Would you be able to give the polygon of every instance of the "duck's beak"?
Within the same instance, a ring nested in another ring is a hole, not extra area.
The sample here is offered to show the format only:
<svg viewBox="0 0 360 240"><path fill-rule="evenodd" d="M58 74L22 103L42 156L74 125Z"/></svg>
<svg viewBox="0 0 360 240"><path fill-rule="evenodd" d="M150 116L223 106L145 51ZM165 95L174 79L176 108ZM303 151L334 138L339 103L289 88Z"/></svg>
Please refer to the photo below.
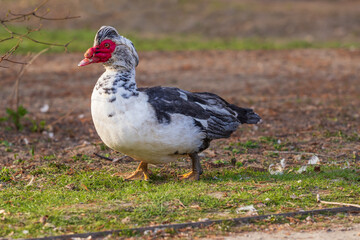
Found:
<svg viewBox="0 0 360 240"><path fill-rule="evenodd" d="M84 66L91 64L92 63L92 59L86 58L85 58L80 62L79 62L78 66L81 66L79 67Z"/></svg>
<svg viewBox="0 0 360 240"><path fill-rule="evenodd" d="M81 62L79 62L78 66L80 67L85 66L91 64L92 60L91 62L91 59L87 58L83 58L85 59L81 60Z"/></svg>
<svg viewBox="0 0 360 240"><path fill-rule="evenodd" d="M78 66L82 67L80 66L85 66L90 64L99 62L100 59L99 58L95 56L95 47L91 47L93 48L90 48L85 52L84 57L85 57L78 65Z"/></svg>

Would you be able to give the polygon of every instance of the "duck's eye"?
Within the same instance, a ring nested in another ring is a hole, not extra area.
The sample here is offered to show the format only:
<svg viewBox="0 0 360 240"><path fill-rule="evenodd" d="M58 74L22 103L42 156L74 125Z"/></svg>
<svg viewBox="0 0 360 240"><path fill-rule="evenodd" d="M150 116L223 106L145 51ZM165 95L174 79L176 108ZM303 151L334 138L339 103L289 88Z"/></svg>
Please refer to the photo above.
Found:
<svg viewBox="0 0 360 240"><path fill-rule="evenodd" d="M104 44L105 48L109 48L110 46L110 44L108 43L106 43Z"/></svg>

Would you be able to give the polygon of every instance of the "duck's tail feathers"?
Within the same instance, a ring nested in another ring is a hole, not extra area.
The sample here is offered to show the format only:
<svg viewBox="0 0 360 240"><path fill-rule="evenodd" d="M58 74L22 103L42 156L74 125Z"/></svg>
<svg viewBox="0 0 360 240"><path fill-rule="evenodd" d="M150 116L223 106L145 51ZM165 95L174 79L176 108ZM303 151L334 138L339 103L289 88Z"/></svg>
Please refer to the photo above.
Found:
<svg viewBox="0 0 360 240"><path fill-rule="evenodd" d="M253 111L253 109L246 108L242 108L232 104L229 104L229 107L238 114L237 117L237 118L241 123L242 124L258 124L262 122L262 120L260 116Z"/></svg>

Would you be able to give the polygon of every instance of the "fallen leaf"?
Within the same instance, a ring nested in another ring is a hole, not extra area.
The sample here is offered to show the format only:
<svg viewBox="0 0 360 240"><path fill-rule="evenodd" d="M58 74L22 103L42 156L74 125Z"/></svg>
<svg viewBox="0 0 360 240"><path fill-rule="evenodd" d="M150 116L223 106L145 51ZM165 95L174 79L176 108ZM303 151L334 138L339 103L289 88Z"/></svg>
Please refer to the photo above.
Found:
<svg viewBox="0 0 360 240"><path fill-rule="evenodd" d="M285 169L286 165L286 161L284 157L283 159L281 159L280 163L282 168Z"/></svg>
<svg viewBox="0 0 360 240"><path fill-rule="evenodd" d="M190 208L195 209L201 210L201 207L199 205L195 204L196 205L191 205Z"/></svg>
<svg viewBox="0 0 360 240"><path fill-rule="evenodd" d="M253 205L250 205L246 206L240 207L236 209L236 213L240 213L246 211L250 211L257 212L257 211L254 207Z"/></svg>
<svg viewBox="0 0 360 240"><path fill-rule="evenodd" d="M82 182L81 185L86 191L90 191L89 190Z"/></svg>
<svg viewBox="0 0 360 240"><path fill-rule="evenodd" d="M46 215L41 217L40 217L39 221L40 223L45 224L47 222L48 216Z"/></svg>
<svg viewBox="0 0 360 240"><path fill-rule="evenodd" d="M64 187L70 190L74 190L75 188L75 184L73 183L71 183L67 185Z"/></svg>
<svg viewBox="0 0 360 240"><path fill-rule="evenodd" d="M271 175L279 175L283 174L283 169L280 165L274 164L270 164L268 170Z"/></svg>
<svg viewBox="0 0 360 240"><path fill-rule="evenodd" d="M224 193L220 192L215 192L208 194L208 195L215 198L220 199L224 198Z"/></svg>
<svg viewBox="0 0 360 240"><path fill-rule="evenodd" d="M130 223L131 220L130 217L125 217L125 218L121 220L121 223L126 224Z"/></svg>
<svg viewBox="0 0 360 240"><path fill-rule="evenodd" d="M44 104L40 109L40 112L44 113L48 112L49 108L49 105L48 104Z"/></svg>
<svg viewBox="0 0 360 240"><path fill-rule="evenodd" d="M314 169L315 172L320 172L321 171L321 167L319 166L315 166Z"/></svg>
<svg viewBox="0 0 360 240"><path fill-rule="evenodd" d="M55 228L55 225L51 223L48 222L44 224L43 228Z"/></svg>
<svg viewBox="0 0 360 240"><path fill-rule="evenodd" d="M320 159L315 155L313 155L308 161L308 165L315 165L319 163L320 161Z"/></svg>
<svg viewBox="0 0 360 240"><path fill-rule="evenodd" d="M216 151L212 150L207 150L203 151L205 154L212 158L217 156L217 155Z"/></svg>
<svg viewBox="0 0 360 240"><path fill-rule="evenodd" d="M300 170L296 170L298 171L296 172L300 174L306 171L307 167L308 166L302 166L298 169Z"/></svg>

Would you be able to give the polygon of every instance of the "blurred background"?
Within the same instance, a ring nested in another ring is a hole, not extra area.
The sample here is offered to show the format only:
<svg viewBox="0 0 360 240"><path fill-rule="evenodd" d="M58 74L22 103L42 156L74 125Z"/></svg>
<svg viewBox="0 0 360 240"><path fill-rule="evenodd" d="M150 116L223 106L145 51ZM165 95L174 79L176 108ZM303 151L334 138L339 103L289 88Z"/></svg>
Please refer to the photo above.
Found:
<svg viewBox="0 0 360 240"><path fill-rule="evenodd" d="M40 21L43 26L43 33L34 33L33 36L48 40L64 42L74 40L68 49L72 51L86 50L85 43L101 25L110 25L116 27L122 35L130 36L140 50L225 49L260 49L318 47L359 47L360 21L360 2L352 0L244 0L155 0L151 1L137 0L104 1L96 0L79 0L69 1L51 0L38 12L43 14L49 11L46 17L81 16L77 19L58 21ZM9 9L18 14L30 11L43 1L33 0L1 0L0 16L6 15ZM19 51L25 52L38 47L26 42ZM32 21L30 25L36 28L40 22ZM52 51L61 51L60 48ZM0 34L6 34L3 30Z"/></svg>

